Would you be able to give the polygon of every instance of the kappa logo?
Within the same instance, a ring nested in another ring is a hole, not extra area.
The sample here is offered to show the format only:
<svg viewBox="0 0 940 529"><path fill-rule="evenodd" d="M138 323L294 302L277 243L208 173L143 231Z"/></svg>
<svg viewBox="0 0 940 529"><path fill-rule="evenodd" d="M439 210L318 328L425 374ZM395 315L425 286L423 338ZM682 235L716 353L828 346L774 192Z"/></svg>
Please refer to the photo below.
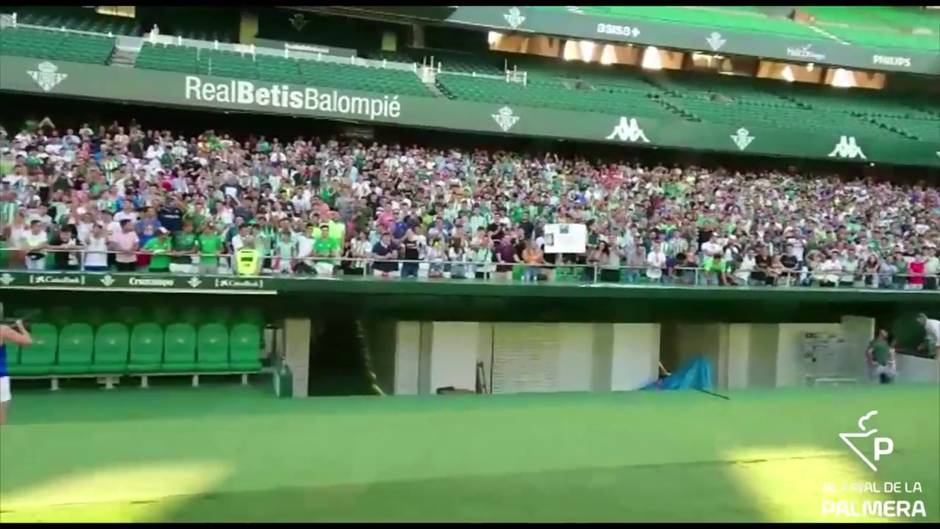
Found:
<svg viewBox="0 0 940 529"><path fill-rule="evenodd" d="M832 152L828 153L828 157L834 157L850 159L858 158L867 159L867 158L854 137L842 135Z"/></svg>
<svg viewBox="0 0 940 529"><path fill-rule="evenodd" d="M503 132L507 132L519 121L520 117L515 115L510 107L506 106L500 108L496 114L491 115L494 120Z"/></svg>
<svg viewBox="0 0 940 529"><path fill-rule="evenodd" d="M56 65L47 61L37 64L37 70L27 72L30 76L45 92L49 92L68 77L69 74L59 73Z"/></svg>
<svg viewBox="0 0 940 529"><path fill-rule="evenodd" d="M749 132L746 128L742 128L738 129L735 134L730 136L732 140L739 149L739 150L744 151L750 144L755 138L749 134Z"/></svg>
<svg viewBox="0 0 940 529"><path fill-rule="evenodd" d="M866 431L865 422L878 413L875 409L859 418L858 422L859 432L840 433L839 436L854 453L869 467L877 473L877 468L874 464L850 439L867 439L875 434L879 431L876 429ZM893 453L894 449L893 439L888 437L875 437L873 440L873 457L875 461L879 461L881 457Z"/></svg>
<svg viewBox="0 0 940 529"><path fill-rule="evenodd" d="M618 125L614 127L613 131L605 138L609 140L616 139L627 142L636 142L640 141L644 143L649 143L649 140L635 118L621 117Z"/></svg>
<svg viewBox="0 0 940 529"><path fill-rule="evenodd" d="M512 29L515 29L522 25L526 19L522 14L518 7L513 7L509 9L508 13L504 14L503 17Z"/></svg>
<svg viewBox="0 0 940 529"><path fill-rule="evenodd" d="M721 34L717 32L712 32L706 39L706 41L709 45L712 50L717 52L725 45L727 41L723 38Z"/></svg>

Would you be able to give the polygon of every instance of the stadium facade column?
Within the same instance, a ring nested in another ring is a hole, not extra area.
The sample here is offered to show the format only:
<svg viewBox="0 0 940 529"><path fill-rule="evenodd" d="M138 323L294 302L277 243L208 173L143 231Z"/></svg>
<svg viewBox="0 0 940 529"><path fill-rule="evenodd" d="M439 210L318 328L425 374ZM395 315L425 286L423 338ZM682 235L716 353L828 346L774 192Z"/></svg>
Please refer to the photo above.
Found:
<svg viewBox="0 0 940 529"><path fill-rule="evenodd" d="M284 357L293 375L292 384L294 398L304 398L308 396L311 331L311 320L307 318L287 318L284 322Z"/></svg>
<svg viewBox="0 0 940 529"><path fill-rule="evenodd" d="M658 367L660 356L661 324L649 323L639 324L611 324L612 344L610 370L610 382L612 391L621 391L639 389L657 379Z"/></svg>

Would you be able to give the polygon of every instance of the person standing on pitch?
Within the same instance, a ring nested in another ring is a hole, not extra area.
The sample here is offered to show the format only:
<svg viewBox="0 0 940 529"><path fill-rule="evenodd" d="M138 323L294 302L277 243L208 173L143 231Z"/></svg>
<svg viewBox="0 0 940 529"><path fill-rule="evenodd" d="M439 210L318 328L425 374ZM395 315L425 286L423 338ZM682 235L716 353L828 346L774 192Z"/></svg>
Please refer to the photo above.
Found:
<svg viewBox="0 0 940 529"><path fill-rule="evenodd" d="M887 384L891 382L896 375L896 362L895 351L888 341L888 332L884 329L880 329L877 333L875 338L870 343L866 353L867 360L872 374L872 378L877 378L881 384Z"/></svg>
<svg viewBox="0 0 940 529"><path fill-rule="evenodd" d="M919 346L918 351L923 351L926 356L930 358L936 358L940 353L940 320L929 319L924 313L920 313L917 318L918 323L925 329L925 341Z"/></svg>
<svg viewBox="0 0 940 529"><path fill-rule="evenodd" d="M32 345L32 339L29 333L24 327L21 320L15 322L15 329L5 325L0 325L0 427L5 423L11 397L9 378L7 370L6 351L6 341L15 343L21 346L27 346Z"/></svg>

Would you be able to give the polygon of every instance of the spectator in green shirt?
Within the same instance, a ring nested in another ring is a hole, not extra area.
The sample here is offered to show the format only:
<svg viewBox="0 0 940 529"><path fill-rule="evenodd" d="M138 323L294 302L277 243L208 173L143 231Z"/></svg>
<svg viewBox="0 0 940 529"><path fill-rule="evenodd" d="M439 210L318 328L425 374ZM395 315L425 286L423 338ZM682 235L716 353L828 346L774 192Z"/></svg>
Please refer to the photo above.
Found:
<svg viewBox="0 0 940 529"><path fill-rule="evenodd" d="M200 274L214 274L218 273L219 256L223 248L224 242L213 222L209 221L203 225L202 233L198 237L196 241L197 246L200 252L199 267Z"/></svg>
<svg viewBox="0 0 940 529"><path fill-rule="evenodd" d="M154 272L169 272L170 262L170 256L168 255L172 249L172 242L169 237L169 231L165 228L161 227L157 229L157 236L151 239L144 245L143 250L150 253L152 256L149 267L149 271Z"/></svg>
<svg viewBox="0 0 940 529"><path fill-rule="evenodd" d="M879 329L874 340L871 341L866 352L867 361L873 377L878 379L881 384L887 384L891 382L896 375L896 362L895 351L888 342L888 332L884 329Z"/></svg>
<svg viewBox="0 0 940 529"><path fill-rule="evenodd" d="M174 254L171 259L170 271L176 273L193 273L193 257L196 253L196 236L192 222L186 220L183 224L183 229L173 237L173 248Z"/></svg>
<svg viewBox="0 0 940 529"><path fill-rule="evenodd" d="M324 224L320 226L321 230L320 236L315 239L314 244L314 255L316 258L316 269L318 275L332 275L333 269L336 264L335 258L339 256L340 246L336 239L330 237L329 229L329 225Z"/></svg>

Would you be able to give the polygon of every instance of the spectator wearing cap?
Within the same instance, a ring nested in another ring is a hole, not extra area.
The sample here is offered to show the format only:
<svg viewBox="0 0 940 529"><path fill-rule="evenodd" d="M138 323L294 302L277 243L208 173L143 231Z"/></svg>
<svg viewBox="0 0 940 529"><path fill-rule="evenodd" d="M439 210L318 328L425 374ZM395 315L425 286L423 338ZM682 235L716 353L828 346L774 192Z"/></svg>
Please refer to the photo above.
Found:
<svg viewBox="0 0 940 529"><path fill-rule="evenodd" d="M154 272L169 272L170 268L170 254L172 251L172 241L169 236L170 232L167 228L161 227L157 229L156 236L147 241L142 249L150 255L149 271Z"/></svg>

